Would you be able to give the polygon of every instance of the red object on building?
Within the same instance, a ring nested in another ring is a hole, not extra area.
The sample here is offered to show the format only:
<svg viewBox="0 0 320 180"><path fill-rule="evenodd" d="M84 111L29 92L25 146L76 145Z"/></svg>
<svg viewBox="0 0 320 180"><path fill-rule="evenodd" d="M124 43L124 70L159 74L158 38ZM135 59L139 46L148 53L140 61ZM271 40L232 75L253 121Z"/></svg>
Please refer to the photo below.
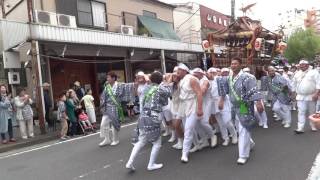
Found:
<svg viewBox="0 0 320 180"><path fill-rule="evenodd" d="M200 5L200 10L201 24L202 28L205 28L213 30L219 30L227 28L229 26L231 18L228 16L224 14L217 11L211 9L207 7Z"/></svg>

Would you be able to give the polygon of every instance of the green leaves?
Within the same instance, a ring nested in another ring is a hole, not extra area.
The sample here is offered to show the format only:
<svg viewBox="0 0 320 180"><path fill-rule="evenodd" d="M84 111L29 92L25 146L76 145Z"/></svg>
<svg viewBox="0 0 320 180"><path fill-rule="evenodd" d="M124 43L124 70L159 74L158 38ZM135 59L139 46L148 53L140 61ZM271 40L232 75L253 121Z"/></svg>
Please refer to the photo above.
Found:
<svg viewBox="0 0 320 180"><path fill-rule="evenodd" d="M320 53L320 36L316 34L314 30L312 29L307 29L305 30L301 29L297 29L290 37L287 43L287 49L285 52L285 57L290 61L288 62L294 63L298 62L301 58L305 58L309 60L310 60L314 59L316 54Z"/></svg>

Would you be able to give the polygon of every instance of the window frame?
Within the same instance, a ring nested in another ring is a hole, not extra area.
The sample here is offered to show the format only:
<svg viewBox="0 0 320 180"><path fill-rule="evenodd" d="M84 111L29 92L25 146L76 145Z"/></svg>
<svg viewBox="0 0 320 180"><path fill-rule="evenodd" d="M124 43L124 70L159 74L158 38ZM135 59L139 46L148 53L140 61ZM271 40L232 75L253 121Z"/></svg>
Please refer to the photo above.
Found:
<svg viewBox="0 0 320 180"><path fill-rule="evenodd" d="M157 13L146 10L143 10L142 15L148 17L157 19L158 17L157 18ZM145 13L154 14L155 16L154 17L146 15L145 14Z"/></svg>
<svg viewBox="0 0 320 180"><path fill-rule="evenodd" d="M106 3L104 2L99 1L95 0L87 0L90 4L91 15L91 19L92 25L88 25L82 24L79 23L79 1L80 1L82 0L77 0L76 3L76 7L77 7L76 11L77 17L76 15L77 21L77 25L80 27L92 29L105 30L109 29L108 28L108 24L107 9ZM105 27L95 26L94 23L93 11L92 6L92 2L102 3L100 4L104 5L105 13ZM87 13L89 12L85 12L83 13ZM81 10L80 12L82 12Z"/></svg>

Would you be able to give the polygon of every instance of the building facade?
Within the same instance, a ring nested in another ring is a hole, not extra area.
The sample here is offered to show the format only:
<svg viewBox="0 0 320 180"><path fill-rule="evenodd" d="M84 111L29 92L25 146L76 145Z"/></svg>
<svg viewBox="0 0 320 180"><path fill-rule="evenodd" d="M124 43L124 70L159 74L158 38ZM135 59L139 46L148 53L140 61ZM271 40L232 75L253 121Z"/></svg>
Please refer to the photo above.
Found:
<svg viewBox="0 0 320 180"><path fill-rule="evenodd" d="M0 46L3 51L4 67L9 71L14 71L20 73L21 79L25 79L26 84L11 85L13 90L18 86L24 86L28 88L29 92L34 94L34 98L38 98L38 108L44 110L42 85L45 81L51 84L52 100L56 99L59 93L72 87L75 81L79 81L85 89L92 89L96 98L98 98L108 71L115 71L119 77L119 81L132 81L137 70L151 71L157 69L164 71L171 70L177 62L177 53L199 54L202 50L200 44L182 42L175 32L173 26L173 11L175 6L163 3L155 0L57 0L4 0L1 24ZM27 75L22 77L22 72Z"/></svg>

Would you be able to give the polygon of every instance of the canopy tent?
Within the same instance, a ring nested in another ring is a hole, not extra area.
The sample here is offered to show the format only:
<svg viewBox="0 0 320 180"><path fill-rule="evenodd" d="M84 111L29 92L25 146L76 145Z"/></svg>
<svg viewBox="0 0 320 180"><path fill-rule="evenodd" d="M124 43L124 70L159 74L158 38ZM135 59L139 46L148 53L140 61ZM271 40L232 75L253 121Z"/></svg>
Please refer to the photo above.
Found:
<svg viewBox="0 0 320 180"><path fill-rule="evenodd" d="M145 16L138 16L139 21L148 31L151 35L152 37L156 37L165 39L180 40L176 33L175 32L171 23L154 18Z"/></svg>

